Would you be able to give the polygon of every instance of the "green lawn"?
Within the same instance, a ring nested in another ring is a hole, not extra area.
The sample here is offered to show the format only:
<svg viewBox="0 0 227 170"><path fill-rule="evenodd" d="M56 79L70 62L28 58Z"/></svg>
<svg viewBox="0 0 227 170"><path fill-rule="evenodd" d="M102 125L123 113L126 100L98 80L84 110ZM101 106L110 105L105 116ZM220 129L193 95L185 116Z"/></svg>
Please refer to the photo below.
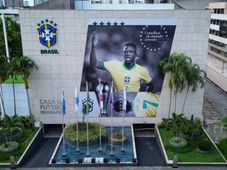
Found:
<svg viewBox="0 0 227 170"><path fill-rule="evenodd" d="M16 84L24 83L22 75L19 75L19 77L18 75L14 81L15 85ZM11 75L8 80L7 78L6 82L5 80L4 83L8 84L12 84L13 81Z"/></svg>
<svg viewBox="0 0 227 170"><path fill-rule="evenodd" d="M169 160L173 160L173 156L175 155L175 152L178 156L178 161L181 162L224 162L223 158L221 156L215 148L214 145L212 151L213 152L206 154L202 154L197 151L197 142L187 142L189 143L185 149L173 149L169 144L169 139L174 136L172 132L167 130L163 128L159 128L159 130L164 146ZM204 133L204 137L208 139L208 138Z"/></svg>
<svg viewBox="0 0 227 170"><path fill-rule="evenodd" d="M18 161L25 150L35 135L38 130L38 128L37 128L33 130L31 129L25 129L22 136L18 141L19 142L19 146L17 150L13 152L10 152L6 153L0 152L0 163L9 163L10 156L15 156L17 161ZM2 144L1 142L0 144Z"/></svg>

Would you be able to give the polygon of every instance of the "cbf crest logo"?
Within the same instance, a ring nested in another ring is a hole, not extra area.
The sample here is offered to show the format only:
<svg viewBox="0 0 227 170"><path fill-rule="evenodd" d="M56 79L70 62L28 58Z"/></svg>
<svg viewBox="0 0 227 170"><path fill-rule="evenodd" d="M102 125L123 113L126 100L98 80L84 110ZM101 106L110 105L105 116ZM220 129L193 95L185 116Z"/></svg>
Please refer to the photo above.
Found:
<svg viewBox="0 0 227 170"><path fill-rule="evenodd" d="M46 22L42 21L41 20L41 25L39 22L38 26L39 26L38 30L40 43L45 46L49 48L55 44L56 42L56 34L57 30L56 28L57 24L52 21L49 22L46 18Z"/></svg>

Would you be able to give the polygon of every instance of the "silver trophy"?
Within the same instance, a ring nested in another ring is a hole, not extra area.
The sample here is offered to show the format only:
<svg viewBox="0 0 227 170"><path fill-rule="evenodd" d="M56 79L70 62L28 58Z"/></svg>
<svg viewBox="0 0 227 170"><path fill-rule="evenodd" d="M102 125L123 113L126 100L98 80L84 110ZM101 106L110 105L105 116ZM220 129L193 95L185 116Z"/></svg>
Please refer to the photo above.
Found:
<svg viewBox="0 0 227 170"><path fill-rule="evenodd" d="M101 79L99 79L99 82L96 87L95 91L98 103L99 103L100 111L100 116L105 117L107 116L107 106L109 98L110 92L110 87L108 83L106 82L101 81Z"/></svg>

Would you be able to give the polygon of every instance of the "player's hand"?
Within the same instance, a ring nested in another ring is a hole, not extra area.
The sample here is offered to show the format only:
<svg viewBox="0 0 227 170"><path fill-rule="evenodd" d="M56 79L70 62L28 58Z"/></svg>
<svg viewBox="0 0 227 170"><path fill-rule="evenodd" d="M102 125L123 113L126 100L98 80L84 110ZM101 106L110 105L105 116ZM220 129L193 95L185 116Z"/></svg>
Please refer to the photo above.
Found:
<svg viewBox="0 0 227 170"><path fill-rule="evenodd" d="M150 83L148 85L147 83L146 92L152 92L153 94L153 88L154 90L153 85L154 84Z"/></svg>

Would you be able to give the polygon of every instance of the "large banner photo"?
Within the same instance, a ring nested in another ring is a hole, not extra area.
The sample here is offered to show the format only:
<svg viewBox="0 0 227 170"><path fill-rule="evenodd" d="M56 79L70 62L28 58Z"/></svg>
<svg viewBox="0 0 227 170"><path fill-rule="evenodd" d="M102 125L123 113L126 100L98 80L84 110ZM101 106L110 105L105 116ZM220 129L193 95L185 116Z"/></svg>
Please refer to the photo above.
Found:
<svg viewBox="0 0 227 170"><path fill-rule="evenodd" d="M101 20L91 20L88 26L86 46L80 91L80 106L81 110L78 116L84 116L84 114L90 117L100 117L98 116L108 117L112 116L117 117L155 117L157 113L164 78L164 74L158 68L159 61L169 56L174 36L176 24L175 19L115 19L107 20L105 19Z"/></svg>

